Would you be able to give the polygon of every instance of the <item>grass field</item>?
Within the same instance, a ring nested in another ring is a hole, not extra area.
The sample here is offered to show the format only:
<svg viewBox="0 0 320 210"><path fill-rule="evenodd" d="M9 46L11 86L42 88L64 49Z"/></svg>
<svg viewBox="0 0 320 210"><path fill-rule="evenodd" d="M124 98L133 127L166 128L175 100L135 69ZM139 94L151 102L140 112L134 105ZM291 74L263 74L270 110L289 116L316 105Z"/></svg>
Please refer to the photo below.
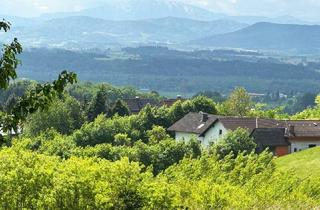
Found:
<svg viewBox="0 0 320 210"><path fill-rule="evenodd" d="M276 161L277 168L278 170L287 171L291 170L292 171L300 177L305 178L303 177L314 176L320 176L320 147L316 147L316 148L306 150L289 155L279 158Z"/></svg>

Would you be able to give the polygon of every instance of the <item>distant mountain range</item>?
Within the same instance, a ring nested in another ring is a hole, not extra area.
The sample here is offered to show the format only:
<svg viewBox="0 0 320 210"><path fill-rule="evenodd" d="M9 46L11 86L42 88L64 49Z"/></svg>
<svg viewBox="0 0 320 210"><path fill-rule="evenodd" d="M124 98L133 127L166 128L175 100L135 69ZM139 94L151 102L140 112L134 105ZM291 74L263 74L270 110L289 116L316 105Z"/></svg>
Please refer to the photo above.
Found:
<svg viewBox="0 0 320 210"><path fill-rule="evenodd" d="M103 5L99 7L88 9L77 12L67 13L56 13L43 15L42 18L48 19L65 17L72 16L86 16L110 20L133 20L150 19L154 19L166 17L171 16L182 18L188 18L198 20L208 20L219 19L225 16L221 14L216 14L212 12L198 7L183 3L173 0L109 0L105 1Z"/></svg>
<svg viewBox="0 0 320 210"><path fill-rule="evenodd" d="M19 37L23 44L28 46L57 47L70 47L75 46L89 48L99 47L100 48L112 45L127 46L143 44L176 44L196 39L202 38L208 35L221 34L238 30L249 25L241 23L228 20L202 21L180 18L166 17L168 18L123 21L113 21L88 17L82 16L77 16L73 17L69 17L49 20L41 23L37 22L33 25L22 26L14 27L10 34L7 35Z"/></svg>
<svg viewBox="0 0 320 210"><path fill-rule="evenodd" d="M191 44L208 47L218 47L239 48L252 49L275 50L297 51L301 52L320 51L320 25L305 25L283 24L279 24L269 23L261 22L263 23L258 23L237 31L220 35L216 35L201 39L190 42Z"/></svg>
<svg viewBox="0 0 320 210"><path fill-rule="evenodd" d="M66 48L70 49L95 48L105 49L115 47L150 45L155 45L177 47L206 47L239 48L265 50L290 50L294 52L317 52L320 47L318 37L320 37L319 26L305 22L290 16L286 16L274 18L249 16L231 16L219 14L174 0L108 0L102 6L77 12L44 14L40 17L28 18L2 16L13 23L12 31L2 36L4 42L8 42L14 37L18 37L24 46L31 47L45 47Z"/></svg>

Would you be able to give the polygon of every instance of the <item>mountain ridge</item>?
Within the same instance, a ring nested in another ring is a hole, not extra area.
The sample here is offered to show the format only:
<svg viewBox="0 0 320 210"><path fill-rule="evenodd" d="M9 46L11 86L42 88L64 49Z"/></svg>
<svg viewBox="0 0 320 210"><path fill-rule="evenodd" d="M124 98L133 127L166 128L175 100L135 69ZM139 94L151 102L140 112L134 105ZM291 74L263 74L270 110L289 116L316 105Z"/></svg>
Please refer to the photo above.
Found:
<svg viewBox="0 0 320 210"><path fill-rule="evenodd" d="M209 36L205 38L197 40L191 41L190 44L202 46L217 47L239 48L250 49L279 50L284 50L311 51L320 49L320 40L316 37L320 37L320 25L310 25L288 24L279 24L264 22L260 22L236 31L220 35Z"/></svg>

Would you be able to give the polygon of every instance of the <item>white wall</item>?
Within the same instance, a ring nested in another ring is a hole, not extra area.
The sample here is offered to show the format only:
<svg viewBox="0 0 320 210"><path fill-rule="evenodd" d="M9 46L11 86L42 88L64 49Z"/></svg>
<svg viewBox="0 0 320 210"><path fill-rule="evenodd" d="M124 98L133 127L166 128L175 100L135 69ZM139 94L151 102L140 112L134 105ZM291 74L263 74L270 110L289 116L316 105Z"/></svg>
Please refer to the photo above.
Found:
<svg viewBox="0 0 320 210"><path fill-rule="evenodd" d="M298 151L305 150L305 149L309 149L309 145L313 145L320 146L320 141L290 141L291 143L291 153L294 153L295 149Z"/></svg>
<svg viewBox="0 0 320 210"><path fill-rule="evenodd" d="M218 141L218 139L224 135L228 132L226 128L225 128L221 122L217 122L206 132L202 143L203 143L204 146L208 146L211 144L209 143L214 143ZM222 130L222 135L220 135L220 130Z"/></svg>
<svg viewBox="0 0 320 210"><path fill-rule="evenodd" d="M193 138L198 139L198 135L196 134L191 133L179 132L175 132L175 140L179 141L183 141L187 143L188 142Z"/></svg>
<svg viewBox="0 0 320 210"><path fill-rule="evenodd" d="M209 146L211 142L212 143L216 142L220 137L224 135L228 132L222 124L223 123L217 122L206 132L204 137L200 137L196 134L191 133L179 132L175 132L175 139L178 141L183 141L188 142L193 138L198 139L205 147ZM220 135L220 130L222 130L222 135Z"/></svg>

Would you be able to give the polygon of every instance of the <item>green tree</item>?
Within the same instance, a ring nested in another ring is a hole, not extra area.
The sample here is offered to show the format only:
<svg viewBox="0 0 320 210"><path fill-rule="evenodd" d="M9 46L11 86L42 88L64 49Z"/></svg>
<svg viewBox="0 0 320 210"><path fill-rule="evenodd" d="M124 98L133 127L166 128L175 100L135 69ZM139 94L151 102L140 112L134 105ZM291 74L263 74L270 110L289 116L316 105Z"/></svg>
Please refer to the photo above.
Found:
<svg viewBox="0 0 320 210"><path fill-rule="evenodd" d="M107 114L108 109L107 106L107 92L105 87L103 86L101 86L99 90L95 96L92 100L89 106L88 115L88 117L89 121L93 121L98 115L103 114Z"/></svg>
<svg viewBox="0 0 320 210"><path fill-rule="evenodd" d="M127 105L121 100L117 100L113 106L109 109L108 116L112 117L113 116L116 114L118 114L120 116L126 116L130 114L130 111Z"/></svg>
<svg viewBox="0 0 320 210"><path fill-rule="evenodd" d="M171 137L169 136L164 128L160 126L153 126L152 130L147 131L147 135L149 139L149 143L154 144L156 144L163 140L168 139Z"/></svg>
<svg viewBox="0 0 320 210"><path fill-rule="evenodd" d="M192 105L193 103L194 108L195 109L190 111L196 112L200 112L200 111L211 114L217 114L216 106L214 102L210 99L208 97L202 96L197 96L191 100Z"/></svg>
<svg viewBox="0 0 320 210"><path fill-rule="evenodd" d="M54 100L52 104L47 109L42 111L40 110L33 114L29 115L26 122L24 126L24 133L31 136L35 136L42 132L52 128L62 134L71 134L75 130L81 127L85 120L83 112L80 104L77 100L70 96L66 96L62 99L58 99Z"/></svg>
<svg viewBox="0 0 320 210"><path fill-rule="evenodd" d="M230 115L243 117L247 115L248 115L249 111L253 108L253 104L250 96L244 88L240 87L238 87L232 92L227 101L223 103L220 107L219 112L226 115Z"/></svg>
<svg viewBox="0 0 320 210"><path fill-rule="evenodd" d="M239 128L237 130L228 133L220 139L217 143L212 145L212 151L220 156L220 158L224 158L225 157L231 153L235 156L236 156L241 153L249 154L250 153L255 150L256 146L254 140L250 135L247 129Z"/></svg>
<svg viewBox="0 0 320 210"><path fill-rule="evenodd" d="M114 144L120 146L130 146L131 144L131 138L126 134L118 133L120 134L116 134L114 138Z"/></svg>
<svg viewBox="0 0 320 210"><path fill-rule="evenodd" d="M46 109L56 96L57 95L62 93L67 85L67 84L71 83L72 84L76 82L76 74L71 72L63 71L59 76L57 80L53 81L53 83L38 84L33 88L17 100L17 102L10 112L1 114L1 120L0 125L3 131L8 131L15 130L17 131L22 122L24 122L29 114L33 113L40 109ZM15 37L13 41L9 46L5 44L0 57L0 89L4 89L8 88L10 80L17 78L16 68L20 62L16 56L22 52L22 46ZM5 21L0 21L0 31L3 30L6 32L10 29L10 23Z"/></svg>

